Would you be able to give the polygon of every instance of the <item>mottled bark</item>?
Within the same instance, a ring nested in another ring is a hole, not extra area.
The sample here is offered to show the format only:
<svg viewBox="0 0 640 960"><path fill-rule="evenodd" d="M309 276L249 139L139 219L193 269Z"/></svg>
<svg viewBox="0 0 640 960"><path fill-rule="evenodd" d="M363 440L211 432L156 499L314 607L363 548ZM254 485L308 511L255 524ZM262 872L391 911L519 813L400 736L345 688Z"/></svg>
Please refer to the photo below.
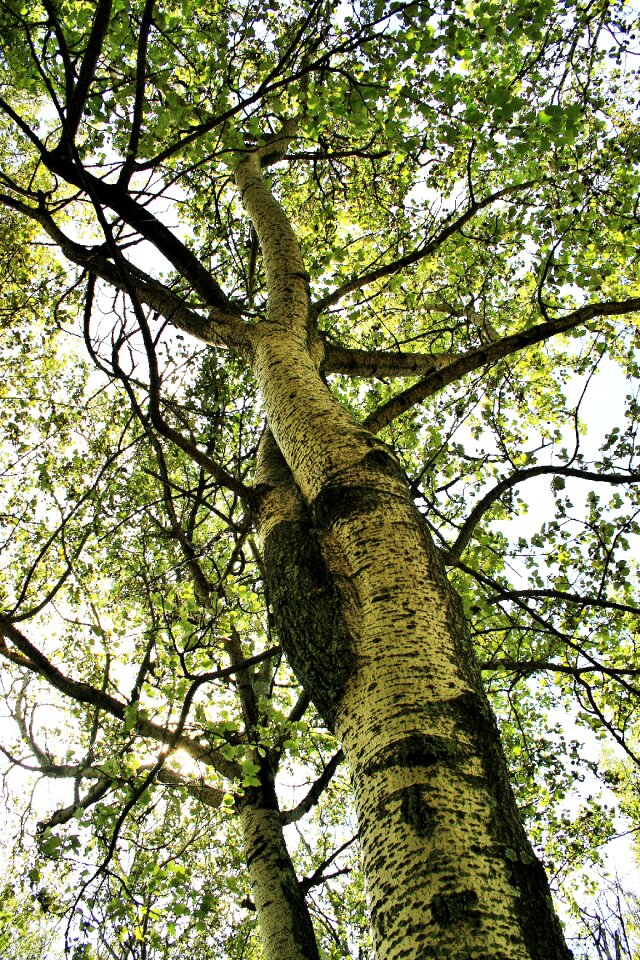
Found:
<svg viewBox="0 0 640 960"><path fill-rule="evenodd" d="M437 552L411 502L405 482L391 457L372 440L351 434L350 448L361 446L359 460L330 478L311 503L312 528L297 489L272 473L269 494L263 493L262 529L271 595L282 640L294 666L305 655L300 677L342 743L353 780L373 930L379 958L472 957L476 960L551 960L569 957L551 904L546 879L519 822L494 721L484 695L457 597L449 587ZM325 599L331 615L325 620L315 615ZM325 425L322 436L335 449ZM329 625L338 625L332 640Z"/></svg>
<svg viewBox="0 0 640 960"><path fill-rule="evenodd" d="M353 782L374 939L379 960L454 960L566 960L570 956L552 907L546 879L520 824L493 716L484 693L458 600L447 582L439 556L411 500L407 483L391 452L334 402L301 335L307 309L300 299L300 259L292 255L290 227L285 241L262 248L278 299L254 342L253 369L262 393L269 424L283 458L262 457L258 522L268 570L269 590L285 651L317 706L342 743ZM255 167L250 182L267 211L264 182ZM276 230L282 213L278 207L271 223Z"/></svg>
<svg viewBox="0 0 640 960"><path fill-rule="evenodd" d="M239 804L247 868L266 960L320 960L314 932L303 891L299 883L285 843L279 811L275 796L259 801L256 790L252 790L246 801Z"/></svg>

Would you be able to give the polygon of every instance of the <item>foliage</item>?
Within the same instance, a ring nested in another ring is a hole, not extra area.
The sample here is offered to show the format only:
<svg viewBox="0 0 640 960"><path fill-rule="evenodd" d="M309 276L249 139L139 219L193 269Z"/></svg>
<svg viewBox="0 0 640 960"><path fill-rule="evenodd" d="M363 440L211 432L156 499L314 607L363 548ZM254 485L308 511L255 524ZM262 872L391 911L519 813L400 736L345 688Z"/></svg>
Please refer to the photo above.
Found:
<svg viewBox="0 0 640 960"><path fill-rule="evenodd" d="M636 821L638 806L627 799L637 776L638 652L637 566L638 504L638 191L640 178L634 7L623 2L368 2L338 7L320 0L88 2L6 0L0 7L0 184L2 476L2 562L3 746L10 788L51 777L55 792L38 786L21 830L38 849L38 868L29 881L19 863L3 902L30 932L18 949L37 957L42 932L23 904L55 886L56 916L73 957L260 957L236 814L273 775L282 806L293 810L316 782L299 835L286 828L326 958L369 955L348 788L330 760L338 748L304 695L277 647L250 496L264 419L246 343L268 311L268 277L232 174L239 160L295 120L297 129L266 175L299 240L313 301L310 340L322 345L327 385L341 404L392 447L460 592L497 716L523 814L565 897L615 829L609 789L626 796L626 814ZM599 743L606 738L623 762L614 776L599 768ZM592 394L610 396L612 413L593 408Z"/></svg>

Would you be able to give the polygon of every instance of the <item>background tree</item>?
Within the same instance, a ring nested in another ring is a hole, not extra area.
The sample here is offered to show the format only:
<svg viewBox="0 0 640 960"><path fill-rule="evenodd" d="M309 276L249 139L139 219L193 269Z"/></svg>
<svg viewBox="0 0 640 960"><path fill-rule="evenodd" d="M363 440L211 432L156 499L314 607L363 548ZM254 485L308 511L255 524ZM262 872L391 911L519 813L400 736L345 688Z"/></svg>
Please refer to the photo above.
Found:
<svg viewBox="0 0 640 960"><path fill-rule="evenodd" d="M560 705L636 763L636 570L626 555L637 532L637 398L632 391L598 452L583 428L589 385L636 376L638 138L633 82L634 13L623 3L364 4L347 11L324 4L47 3L2 3L2 173L6 422L2 618L6 700L20 742L4 745L10 763L74 785L41 832L44 855L77 858L78 896L65 904L33 873L35 895L72 919L66 933L77 952L132 957L181 950L249 955L246 915L229 914L221 874L240 908L257 914L267 957L346 956L364 942L359 876L353 865L341 784L332 784L332 802L315 809L341 758L330 732L343 744L354 789L372 932L379 956L568 957L549 902L547 883L522 830L467 630L498 714L520 810L559 875L612 832L612 816L591 791L579 816L562 806L573 768L594 777L593 759L555 720ZM282 813L282 772L292 749L312 788ZM318 821L290 861L283 825L313 808ZM527 484L549 515L509 537L509 519L524 515ZM313 894L328 871L338 887ZM252 890L245 889L237 849L248 866Z"/></svg>

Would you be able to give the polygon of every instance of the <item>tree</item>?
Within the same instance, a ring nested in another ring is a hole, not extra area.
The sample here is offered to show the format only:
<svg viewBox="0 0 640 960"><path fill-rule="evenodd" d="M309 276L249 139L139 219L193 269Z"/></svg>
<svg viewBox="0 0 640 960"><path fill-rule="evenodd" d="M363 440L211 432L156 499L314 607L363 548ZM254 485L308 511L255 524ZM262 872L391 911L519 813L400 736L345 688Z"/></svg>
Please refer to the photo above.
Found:
<svg viewBox="0 0 640 960"><path fill-rule="evenodd" d="M481 673L485 671L511 759L513 780L525 808L538 778L564 776L536 723L559 702L574 696L581 721L607 733L635 760L635 570L623 555L637 531L636 395L597 453L583 446L580 390L610 358L636 377L638 126L632 87L633 12L622 2L363 3L348 9L319 1L263 4L44 0L29 6L9 0L2 5L2 185L3 327L10 336L3 391L8 404L5 572L0 623L10 709L30 761L8 744L9 761L75 784L73 800L42 824L42 850L53 857L86 841L52 828L75 819L91 829L98 870L83 866L81 898L70 906L81 934L120 915L120 957L180 948L180 937L199 936L202 952L246 949L212 943L208 915L229 916L210 888L220 871L242 887L236 855L212 856L213 838L238 831L266 957L345 956L361 920L357 897L349 920L334 898L331 944L316 933L304 896L341 861L323 850L301 881L283 839L283 823L311 810L343 758L352 784L373 943L378 957L566 958L568 954L544 872L525 833ZM540 531L510 543L493 524L525 510L515 491L544 475L551 478L556 509ZM298 737L313 787L288 813L281 813L276 777ZM45 735L37 717L47 687L65 700L75 730ZM584 480L615 488L608 504L594 491L575 509ZM81 333L92 369L68 343ZM187 896L185 863L203 877ZM175 844L159 866L155 854L170 833ZM564 739L567 762L579 763L577 745ZM341 748L329 759L322 725ZM180 852L174 840L190 824L190 840ZM542 767L535 767L534 730L541 741Z"/></svg>

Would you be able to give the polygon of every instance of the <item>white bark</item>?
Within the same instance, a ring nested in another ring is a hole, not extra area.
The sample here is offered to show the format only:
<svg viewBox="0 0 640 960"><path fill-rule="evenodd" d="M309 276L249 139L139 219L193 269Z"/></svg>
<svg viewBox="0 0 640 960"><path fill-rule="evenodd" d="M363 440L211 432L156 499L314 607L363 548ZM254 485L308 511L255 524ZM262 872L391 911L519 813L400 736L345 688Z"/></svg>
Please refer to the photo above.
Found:
<svg viewBox="0 0 640 960"><path fill-rule="evenodd" d="M253 370L259 384L271 430L295 482L303 507L291 507L298 493L283 494L284 479L273 477L259 516L266 560L272 568L270 589L287 656L343 745L353 780L374 937L379 960L461 960L565 960L569 957L551 906L546 881L520 825L493 719L481 686L457 600L446 582L437 553L410 499L406 481L386 447L338 406L320 376L299 332L306 310L299 297L300 288L286 280L300 271L300 256L291 252L292 232L288 223L280 246L268 232L277 229L279 215L256 226L274 293L269 318L254 341ZM254 200L246 204L252 216L263 217Z"/></svg>
<svg viewBox="0 0 640 960"><path fill-rule="evenodd" d="M247 866L266 960L317 960L318 954L311 922L285 845L279 811L248 803L240 809Z"/></svg>

